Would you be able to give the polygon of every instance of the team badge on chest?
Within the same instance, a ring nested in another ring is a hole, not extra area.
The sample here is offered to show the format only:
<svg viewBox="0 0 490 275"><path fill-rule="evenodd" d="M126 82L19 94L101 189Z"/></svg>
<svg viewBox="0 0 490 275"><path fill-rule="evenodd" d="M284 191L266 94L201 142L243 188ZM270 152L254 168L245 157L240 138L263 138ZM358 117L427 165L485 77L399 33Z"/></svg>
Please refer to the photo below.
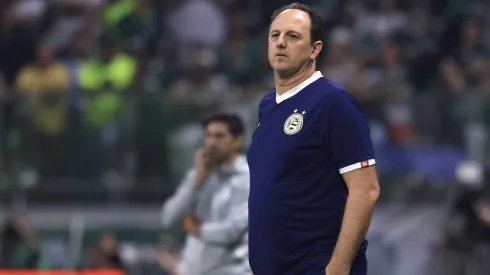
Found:
<svg viewBox="0 0 490 275"><path fill-rule="evenodd" d="M297 133L302 129L304 121L304 114L307 112L303 111L302 113L298 113L298 109L295 109L293 114L290 115L286 121L284 125L284 132L288 135L292 135Z"/></svg>

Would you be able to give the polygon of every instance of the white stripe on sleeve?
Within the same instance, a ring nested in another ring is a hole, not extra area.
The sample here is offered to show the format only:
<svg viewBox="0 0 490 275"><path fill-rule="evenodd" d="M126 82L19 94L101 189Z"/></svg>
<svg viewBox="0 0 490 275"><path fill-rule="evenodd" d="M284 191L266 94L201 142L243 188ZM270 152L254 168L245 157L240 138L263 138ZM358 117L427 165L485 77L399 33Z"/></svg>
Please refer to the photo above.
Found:
<svg viewBox="0 0 490 275"><path fill-rule="evenodd" d="M349 172L365 167L371 166L375 164L375 159L368 159L370 160L363 161L350 165L347 166L340 169L339 168L339 173L342 174Z"/></svg>

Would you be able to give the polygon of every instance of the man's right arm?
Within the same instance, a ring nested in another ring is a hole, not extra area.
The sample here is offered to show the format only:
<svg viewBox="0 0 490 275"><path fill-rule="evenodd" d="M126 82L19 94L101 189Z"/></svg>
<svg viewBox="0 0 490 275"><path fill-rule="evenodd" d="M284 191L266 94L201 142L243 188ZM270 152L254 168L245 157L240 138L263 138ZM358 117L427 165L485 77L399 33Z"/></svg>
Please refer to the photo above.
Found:
<svg viewBox="0 0 490 275"><path fill-rule="evenodd" d="M187 174L174 195L167 200L162 207L161 216L162 225L166 227L170 226L185 215L190 209L196 195L196 191L199 187L196 183L196 174L195 170L190 170Z"/></svg>

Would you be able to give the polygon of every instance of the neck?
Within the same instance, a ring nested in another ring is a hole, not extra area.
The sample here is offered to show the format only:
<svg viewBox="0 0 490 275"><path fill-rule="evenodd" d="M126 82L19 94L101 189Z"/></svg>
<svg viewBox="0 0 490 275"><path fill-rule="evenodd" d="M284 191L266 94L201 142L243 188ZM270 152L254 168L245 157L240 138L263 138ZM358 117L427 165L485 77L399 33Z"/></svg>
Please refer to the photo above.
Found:
<svg viewBox="0 0 490 275"><path fill-rule="evenodd" d="M274 75L274 79L276 91L277 95L281 95L288 91L297 86L313 75L315 71L315 67L313 62L308 62L308 64L300 69L297 73L289 77L282 77L276 72Z"/></svg>
<svg viewBox="0 0 490 275"><path fill-rule="evenodd" d="M234 153L223 162L222 165L230 165L234 163L237 159L239 156L239 154L238 153Z"/></svg>

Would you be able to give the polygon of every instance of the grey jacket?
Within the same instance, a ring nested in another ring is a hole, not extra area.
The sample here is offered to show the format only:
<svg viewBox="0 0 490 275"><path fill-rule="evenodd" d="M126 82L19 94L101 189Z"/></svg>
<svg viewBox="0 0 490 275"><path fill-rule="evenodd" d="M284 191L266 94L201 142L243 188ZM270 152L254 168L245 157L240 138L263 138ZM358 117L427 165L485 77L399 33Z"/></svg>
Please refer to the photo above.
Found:
<svg viewBox="0 0 490 275"><path fill-rule="evenodd" d="M179 221L191 211L202 222L201 237L187 236L181 263L181 275L250 275L251 271L248 262L248 207L249 185L249 171L247 162L244 156L240 156L233 165L223 167L218 171L211 173L205 181L197 189L194 185L195 171L190 170L173 196L167 200L163 206L161 218L164 226L169 226Z"/></svg>

